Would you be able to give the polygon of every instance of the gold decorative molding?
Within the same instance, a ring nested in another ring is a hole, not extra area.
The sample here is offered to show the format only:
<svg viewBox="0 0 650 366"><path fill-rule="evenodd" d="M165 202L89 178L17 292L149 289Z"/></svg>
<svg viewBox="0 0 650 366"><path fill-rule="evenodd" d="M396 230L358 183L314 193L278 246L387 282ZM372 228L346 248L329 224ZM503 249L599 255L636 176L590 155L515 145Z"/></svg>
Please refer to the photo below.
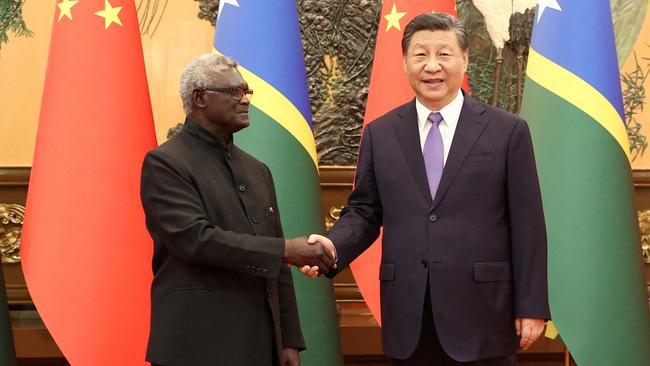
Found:
<svg viewBox="0 0 650 366"><path fill-rule="evenodd" d="M10 204L0 203L0 253L2 263L18 263L21 261L20 252L20 243L25 210L24 206L16 204Z"/></svg>
<svg viewBox="0 0 650 366"><path fill-rule="evenodd" d="M329 231L340 217L341 212L344 207L344 206L334 206L330 208L328 217L325 217L325 226L327 231Z"/></svg>
<svg viewBox="0 0 650 366"><path fill-rule="evenodd" d="M641 247L642 251L643 259L646 264L650 264L650 209L648 210L638 211L638 215L639 225L641 240Z"/></svg>

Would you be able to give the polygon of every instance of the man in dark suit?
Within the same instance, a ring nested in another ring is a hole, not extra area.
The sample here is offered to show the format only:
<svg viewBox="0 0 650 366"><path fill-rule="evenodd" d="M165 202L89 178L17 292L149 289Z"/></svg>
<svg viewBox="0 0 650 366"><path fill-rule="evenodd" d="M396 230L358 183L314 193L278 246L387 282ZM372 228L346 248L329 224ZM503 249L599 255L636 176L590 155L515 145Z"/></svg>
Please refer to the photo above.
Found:
<svg viewBox="0 0 650 366"><path fill-rule="evenodd" d="M546 235L540 192L529 130L525 121L512 114L478 102L459 89L468 64L468 36L463 24L445 13L417 15L405 28L402 43L405 73L416 96L414 100L393 110L369 124L363 133L354 187L347 206L327 237L313 235L309 241L335 246L340 271L374 242L384 226L380 281L383 345L392 365L514 365L517 348L526 349L540 336L549 313L547 296ZM314 276L316 268L302 268L306 274Z"/></svg>
<svg viewBox="0 0 650 366"><path fill-rule="evenodd" d="M142 167L141 195L148 229L154 241L153 267L154 277L151 290L151 329L146 359L155 365L176 366L196 365L281 366L299 366L299 350L306 348L300 328L292 277L287 264L332 267L334 260L329 251L307 244L306 237L284 240L272 177L266 166L233 144L233 134L249 125L248 109L252 92L236 68L237 64L230 58L210 54L198 57L191 62L182 74L180 92L187 118L181 132L173 138L147 154Z"/></svg>

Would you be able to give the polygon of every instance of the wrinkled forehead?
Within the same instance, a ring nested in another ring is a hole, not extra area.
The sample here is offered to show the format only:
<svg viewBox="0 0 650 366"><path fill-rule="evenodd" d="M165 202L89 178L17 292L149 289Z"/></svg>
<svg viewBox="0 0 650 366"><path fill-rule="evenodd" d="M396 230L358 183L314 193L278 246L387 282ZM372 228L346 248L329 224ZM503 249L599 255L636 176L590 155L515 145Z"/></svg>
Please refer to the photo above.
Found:
<svg viewBox="0 0 650 366"><path fill-rule="evenodd" d="M217 83L222 84L225 86L238 86L246 84L244 80L237 68L227 65L217 65L210 73L209 78L213 83Z"/></svg>

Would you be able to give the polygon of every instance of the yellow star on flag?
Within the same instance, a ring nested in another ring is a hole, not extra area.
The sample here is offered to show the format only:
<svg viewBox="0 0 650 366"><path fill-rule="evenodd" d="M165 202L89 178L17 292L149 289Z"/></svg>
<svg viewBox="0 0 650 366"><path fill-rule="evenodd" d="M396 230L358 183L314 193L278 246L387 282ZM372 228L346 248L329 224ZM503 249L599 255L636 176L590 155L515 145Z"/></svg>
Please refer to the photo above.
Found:
<svg viewBox="0 0 650 366"><path fill-rule="evenodd" d="M71 8L78 3L78 0L62 0L61 2L56 5L59 9L59 14L58 21L62 21L60 20L65 16L70 19L72 19L72 17Z"/></svg>
<svg viewBox="0 0 650 366"><path fill-rule="evenodd" d="M121 20L118 15L122 8L123 7L112 7L108 0L105 0L105 9L101 11L95 12L94 14L104 18L105 20L105 31L113 22L121 26L122 26Z"/></svg>
<svg viewBox="0 0 650 366"><path fill-rule="evenodd" d="M397 4L393 3L391 13L384 15L384 18L387 20L388 24L387 22L386 32L388 32L391 28L395 28L399 31L401 31L400 20L402 18L408 13L404 12L397 12L396 5Z"/></svg>

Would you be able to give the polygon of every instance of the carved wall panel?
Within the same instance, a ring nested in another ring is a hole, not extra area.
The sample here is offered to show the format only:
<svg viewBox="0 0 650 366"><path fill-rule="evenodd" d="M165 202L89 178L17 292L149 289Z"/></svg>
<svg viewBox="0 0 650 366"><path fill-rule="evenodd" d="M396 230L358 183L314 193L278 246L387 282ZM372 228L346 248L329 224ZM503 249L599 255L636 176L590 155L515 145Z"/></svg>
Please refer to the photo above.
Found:
<svg viewBox="0 0 650 366"><path fill-rule="evenodd" d="M20 242L22 231L22 227L25 210L24 206L16 204L10 204L0 203L0 254L2 263L19 263L21 259L20 254Z"/></svg>
<svg viewBox="0 0 650 366"><path fill-rule="evenodd" d="M330 0L299 0L301 26L314 124L316 132L316 144L321 165L355 165L368 91L368 86L381 7L381 0L358 0L352 1Z"/></svg>

